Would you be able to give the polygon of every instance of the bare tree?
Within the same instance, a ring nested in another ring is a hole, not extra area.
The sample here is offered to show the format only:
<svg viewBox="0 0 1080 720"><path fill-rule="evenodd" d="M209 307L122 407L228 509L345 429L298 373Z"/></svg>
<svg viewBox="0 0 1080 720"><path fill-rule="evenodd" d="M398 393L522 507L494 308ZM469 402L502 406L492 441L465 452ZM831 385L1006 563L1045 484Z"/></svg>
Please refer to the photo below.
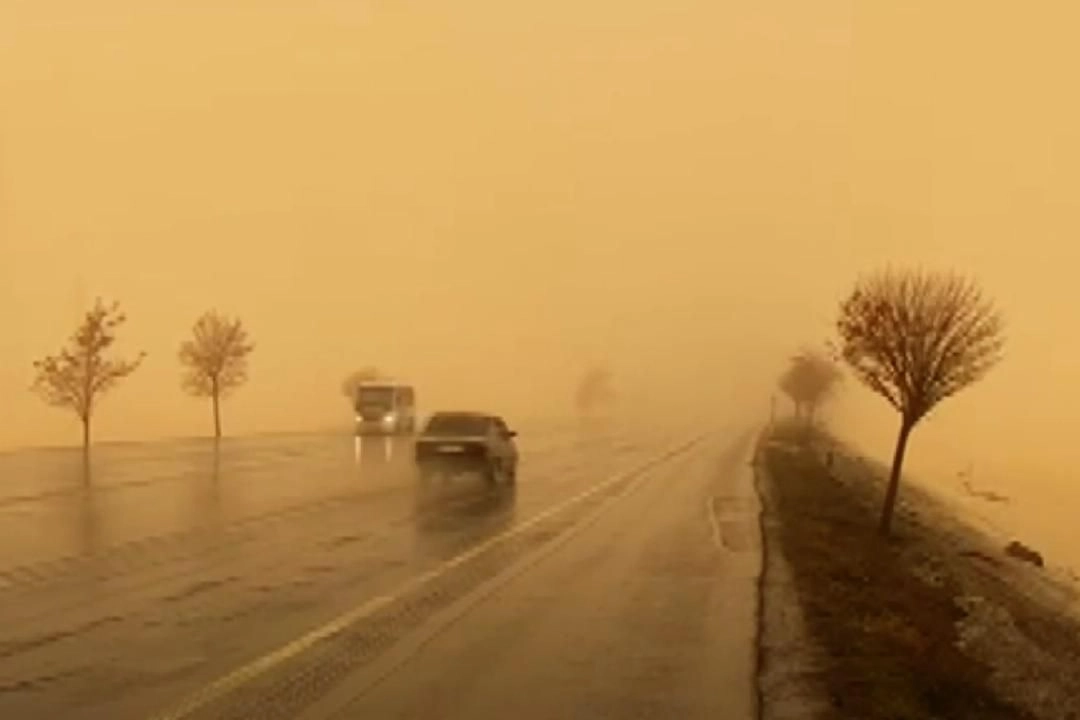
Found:
<svg viewBox="0 0 1080 720"><path fill-rule="evenodd" d="M593 367L586 372L578 384L574 398L576 407L580 413L586 414L605 406L610 405L614 400L615 395L610 371L602 367Z"/></svg>
<svg viewBox="0 0 1080 720"><path fill-rule="evenodd" d="M56 355L46 357L33 363L36 375L31 389L50 405L73 410L82 422L84 452L89 452L91 421L99 396L111 389L122 379L135 371L146 355L142 352L135 360L125 360L106 357L106 351L114 344L116 329L127 320L117 303L107 305L99 298L85 316L81 324L70 338L67 346Z"/></svg>
<svg viewBox="0 0 1080 720"><path fill-rule="evenodd" d="M792 363L788 368L781 376L778 382L778 386L788 398L792 401L793 407L793 414L796 419L802 418L802 402L799 391L796 370L797 369Z"/></svg>
<svg viewBox="0 0 1080 720"><path fill-rule="evenodd" d="M341 387L342 394L351 402L355 402L357 392L361 384L382 378L382 374L375 366L367 366L352 372L343 381Z"/></svg>
<svg viewBox="0 0 1080 720"><path fill-rule="evenodd" d="M820 353L807 349L792 357L788 368L780 378L779 387L793 402L796 418L802 418L812 425L817 410L831 395L840 379L840 374L834 363Z"/></svg>
<svg viewBox="0 0 1080 720"><path fill-rule="evenodd" d="M943 400L981 379L1000 359L1004 343L1002 318L991 301L985 298L977 283L952 273L886 270L860 279L849 296L842 302L837 323L840 356L865 385L886 399L900 413L901 421L879 527L881 535L889 534L907 441L914 426Z"/></svg>
<svg viewBox="0 0 1080 720"><path fill-rule="evenodd" d="M193 338L182 342L179 351L179 359L185 370L181 385L187 392L198 397L209 397L212 403L215 438L221 438L220 400L245 382L248 375L248 357L254 348L240 319L230 319L212 310L203 314L193 325Z"/></svg>

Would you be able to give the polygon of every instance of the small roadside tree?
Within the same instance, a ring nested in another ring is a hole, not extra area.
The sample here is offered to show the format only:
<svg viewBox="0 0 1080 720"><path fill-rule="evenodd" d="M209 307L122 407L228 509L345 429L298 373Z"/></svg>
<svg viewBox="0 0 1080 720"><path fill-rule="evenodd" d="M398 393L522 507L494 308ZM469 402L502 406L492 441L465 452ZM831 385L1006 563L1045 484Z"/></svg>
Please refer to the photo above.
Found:
<svg viewBox="0 0 1080 720"><path fill-rule="evenodd" d="M802 418L802 402L800 398L797 381L796 368L793 362L779 378L778 386L783 393L791 400L792 404L793 416L797 419Z"/></svg>
<svg viewBox="0 0 1080 720"><path fill-rule="evenodd" d="M106 353L114 343L116 331L127 319L121 311L118 303L106 304L99 298L85 316L81 324L70 338L68 344L56 355L47 356L33 363L36 375L31 389L50 405L74 411L82 425L82 438L84 454L89 452L91 436L91 420L99 397L137 369L146 355L141 352L133 361L107 357Z"/></svg>
<svg viewBox="0 0 1080 720"><path fill-rule="evenodd" d="M211 398L215 438L221 438L220 400L247 381L248 373L248 356L255 349L240 319L230 319L212 309L199 317L193 326L192 338L181 343L178 355L184 370L181 386L192 396Z"/></svg>
<svg viewBox="0 0 1080 720"><path fill-rule="evenodd" d="M840 379L840 374L834 363L820 353L813 350L805 350L791 358L789 366L778 382L779 387L793 402L796 418L802 418L809 424L813 423L816 411L831 395Z"/></svg>
<svg viewBox="0 0 1080 720"><path fill-rule="evenodd" d="M580 380L575 392L574 401L578 412L583 415L587 415L597 410L608 406L614 401L615 395L610 371L602 367L593 367L588 370Z"/></svg>
<svg viewBox="0 0 1080 720"><path fill-rule="evenodd" d="M885 398L900 414L900 426L879 525L881 535L889 534L908 439L913 428L940 402L979 380L999 362L1004 345L1003 319L975 282L953 273L885 270L859 279L850 295L841 303L836 327L839 338L838 353L866 387Z"/></svg>

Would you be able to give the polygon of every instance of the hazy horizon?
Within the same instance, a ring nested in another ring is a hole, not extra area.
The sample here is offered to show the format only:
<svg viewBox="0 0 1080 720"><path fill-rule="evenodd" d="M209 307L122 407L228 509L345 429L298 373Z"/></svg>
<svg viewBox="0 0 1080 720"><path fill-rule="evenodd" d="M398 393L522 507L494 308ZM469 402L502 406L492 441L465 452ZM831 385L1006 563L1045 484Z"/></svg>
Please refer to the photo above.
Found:
<svg viewBox="0 0 1080 720"><path fill-rule="evenodd" d="M901 8L778 0L735 8L697 0L679 3L552 2L527 7L478 2L445 6L344 2L221 3L13 0L0 7L0 301L9 309L0 347L0 389L9 419L0 429L0 447L78 442L76 422L29 393L32 360L59 349L94 296L120 301L130 318L118 341L118 353L149 352L144 366L105 399L94 419L99 440L198 435L209 430L208 406L181 393L176 351L198 314L212 307L243 318L255 343L250 383L224 404L226 434L319 428L350 419L338 386L347 372L370 363L416 384L423 407L479 405L512 415L569 413L575 382L590 365L610 365L618 385L621 412L660 415L680 406L745 407L748 416L763 417L787 354L828 337L836 304L859 274L890 263L959 270L977 277L1009 321L1005 360L985 381L942 405L911 442L910 470L949 474L973 461L980 479L1027 489L1040 502L1073 489L1080 463L1070 445L1080 420L1067 394L1080 378L1080 353L1060 324L1075 295L1069 280L1080 256L1078 104L1064 88L1076 53L1068 37L1080 10L1057 1L1030 8L918 3ZM848 379L830 415L841 430L887 454L896 429L892 410Z"/></svg>

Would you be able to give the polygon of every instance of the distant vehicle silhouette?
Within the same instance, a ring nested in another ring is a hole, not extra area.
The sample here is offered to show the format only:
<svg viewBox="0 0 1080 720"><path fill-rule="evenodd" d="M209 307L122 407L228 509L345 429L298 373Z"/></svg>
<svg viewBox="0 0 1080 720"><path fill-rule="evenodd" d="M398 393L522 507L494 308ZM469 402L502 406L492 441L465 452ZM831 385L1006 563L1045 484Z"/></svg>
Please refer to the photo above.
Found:
<svg viewBox="0 0 1080 720"><path fill-rule="evenodd" d="M415 391L412 386L388 380L374 380L360 383L357 387L355 397L356 429L358 434L376 433L381 434L394 434L411 433L415 431L416 421Z"/></svg>

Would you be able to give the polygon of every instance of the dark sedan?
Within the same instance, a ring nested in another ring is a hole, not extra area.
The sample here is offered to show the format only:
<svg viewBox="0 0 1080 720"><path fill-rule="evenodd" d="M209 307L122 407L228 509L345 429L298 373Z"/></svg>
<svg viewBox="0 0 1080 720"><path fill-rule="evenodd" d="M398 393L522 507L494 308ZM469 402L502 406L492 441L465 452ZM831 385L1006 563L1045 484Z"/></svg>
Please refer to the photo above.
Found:
<svg viewBox="0 0 1080 720"><path fill-rule="evenodd" d="M491 482L515 483L517 474L518 453L514 439L517 433L509 428L504 420L496 415L474 412L437 412L431 416L416 439L415 455L422 477L468 471L480 472Z"/></svg>

